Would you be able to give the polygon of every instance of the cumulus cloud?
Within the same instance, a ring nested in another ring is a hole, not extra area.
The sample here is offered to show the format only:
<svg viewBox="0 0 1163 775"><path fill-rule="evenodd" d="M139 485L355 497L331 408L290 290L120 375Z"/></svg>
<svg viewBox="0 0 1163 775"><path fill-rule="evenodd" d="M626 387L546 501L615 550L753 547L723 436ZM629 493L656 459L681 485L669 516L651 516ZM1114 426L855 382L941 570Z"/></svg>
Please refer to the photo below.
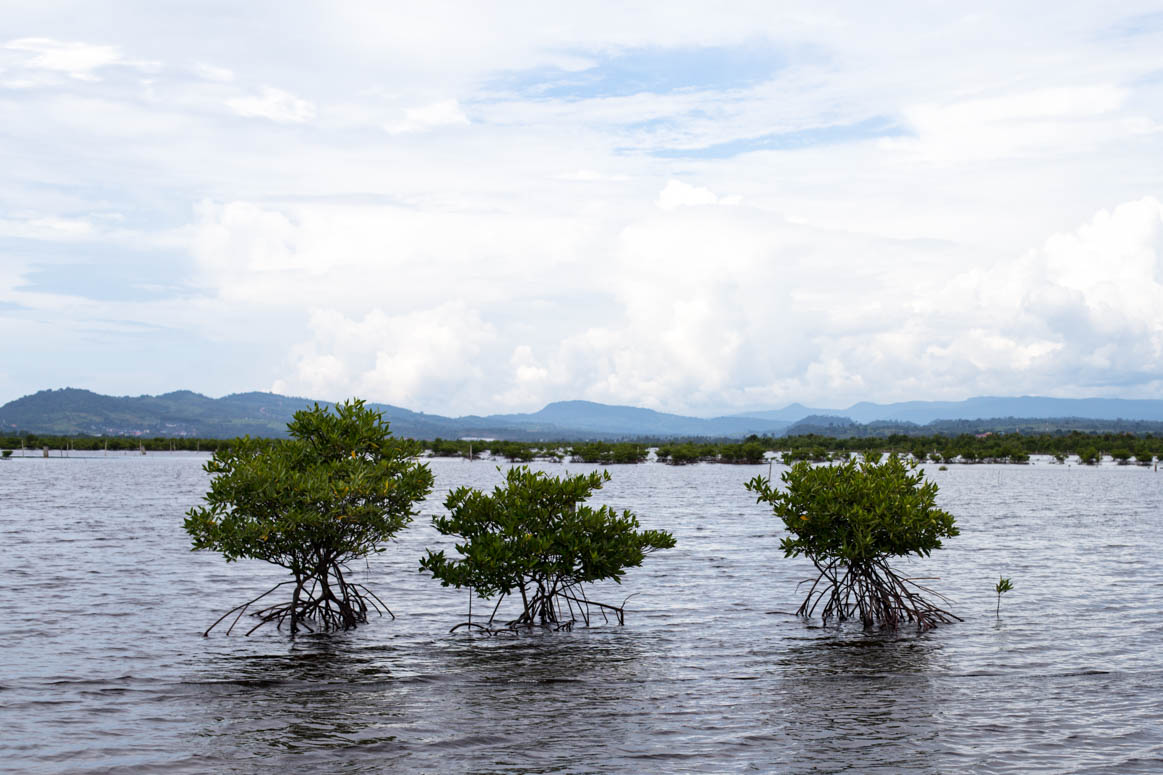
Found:
<svg viewBox="0 0 1163 775"><path fill-rule="evenodd" d="M961 310L946 326L939 340L935 337L926 356L940 363L961 363L973 367L969 378L1003 384L1009 378L1041 386L1042 391L1073 393L1099 391L1163 377L1163 204L1149 197L1099 212L1076 230L1051 236L1039 249L984 270L958 275L934 296L925 313L935 315L938 308Z"/></svg>
<svg viewBox="0 0 1163 775"><path fill-rule="evenodd" d="M477 387L484 370L479 360L483 346L495 338L494 328L482 320L476 310L460 302L452 302L405 314L389 314L377 308L356 320L334 310L315 310L310 318L311 338L295 347L294 378L277 381L271 389L329 397L361 395L410 407L425 403L453 406Z"/></svg>
<svg viewBox="0 0 1163 775"><path fill-rule="evenodd" d="M264 118L281 123L301 123L312 120L316 114L315 106L310 102L285 91L270 87L264 87L258 96L240 97L227 100L226 104L238 115L249 118Z"/></svg>
<svg viewBox="0 0 1163 775"><path fill-rule="evenodd" d="M280 211L240 202L205 206L198 251L206 280L223 299L264 307L314 304L309 338L294 345L291 372L275 384L295 393L333 397L355 390L375 399L452 413L532 408L563 396L632 403L668 410L709 411L832 395L835 405L866 398L955 397L990 392L1088 393L1163 371L1163 295L1160 283L1161 204L1149 197L1097 213L1075 230L1052 236L1038 249L972 266L958 246L884 239L790 223L754 207L649 209L630 214L618 228L562 235L556 222L425 215L399 208L297 208ZM564 255L588 258L535 266L549 240L573 239ZM501 248L501 261L480 259Z"/></svg>

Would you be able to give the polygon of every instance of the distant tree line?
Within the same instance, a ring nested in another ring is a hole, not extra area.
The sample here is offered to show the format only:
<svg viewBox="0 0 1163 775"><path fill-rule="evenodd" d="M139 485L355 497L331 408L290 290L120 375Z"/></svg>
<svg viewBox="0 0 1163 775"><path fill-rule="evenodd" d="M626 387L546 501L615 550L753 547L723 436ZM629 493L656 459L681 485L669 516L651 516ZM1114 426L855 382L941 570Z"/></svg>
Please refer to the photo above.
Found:
<svg viewBox="0 0 1163 775"><path fill-rule="evenodd" d="M233 443L233 439L175 437L93 436L76 436L27 433L18 435L0 436L0 448L11 449L39 449L46 447L55 450L71 449L81 451L135 451L141 449L148 451L214 451L227 448Z"/></svg>
<svg viewBox="0 0 1163 775"><path fill-rule="evenodd" d="M1064 433L927 435L893 434L881 437L857 436L842 438L820 434L779 437L751 436L741 441L684 440L605 442L588 441L531 443L499 440L435 440L418 442L427 455L479 459L486 456L519 464L538 460L556 462L564 461L602 465L643 463L654 447L657 461L675 465L711 462L726 464L760 464L771 458L789 464L800 461L823 462L859 455L866 458L893 453L924 462L947 464L998 463L1027 464L1031 455L1048 455L1061 462L1076 456L1083 463L1096 464L1107 455L1120 464L1148 464L1163 457L1163 435L1073 431ZM0 437L0 449L41 449L89 451L216 451L230 448L231 439L198 438L62 436L25 434Z"/></svg>
<svg viewBox="0 0 1163 775"><path fill-rule="evenodd" d="M1108 455L1121 464L1136 462L1145 465L1163 456L1163 437L1151 434L1137 435L1126 433L1090 433L1072 431L1067 433L1037 434L971 434L915 436L896 434L881 438L861 437L838 438L818 435L795 436L778 439L774 447L782 450L787 463L798 460L821 461L857 453L866 457L873 454L892 453L910 456L916 460L940 463L1027 463L1031 455L1048 455L1063 463L1071 456L1078 456L1083 463L1095 464Z"/></svg>
<svg viewBox="0 0 1163 775"><path fill-rule="evenodd" d="M1116 433L1089 433L1075 432L1055 434L975 434L916 436L897 434L884 437L859 437L839 438L814 434L784 437L749 437L742 441L689 440L657 442L581 442L541 445L518 442L439 440L424 445L436 456L477 458L485 454L515 462L539 460L582 462L597 464L639 463L647 460L650 447L655 447L657 461L674 465L708 462L728 464L759 464L772 457L787 464L800 461L821 462L845 459L855 454L867 458L893 453L924 462L943 463L1028 463L1031 455L1048 455L1062 462L1075 455L1084 463L1095 464L1108 455L1121 464L1137 463L1146 465L1163 456L1163 436Z"/></svg>

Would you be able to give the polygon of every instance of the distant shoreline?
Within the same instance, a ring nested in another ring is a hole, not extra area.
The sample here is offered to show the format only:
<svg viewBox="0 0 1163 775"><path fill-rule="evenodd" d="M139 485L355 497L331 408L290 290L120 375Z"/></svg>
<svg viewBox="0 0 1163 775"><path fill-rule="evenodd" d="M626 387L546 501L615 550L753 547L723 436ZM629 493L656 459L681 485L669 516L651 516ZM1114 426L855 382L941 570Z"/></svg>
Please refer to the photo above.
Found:
<svg viewBox="0 0 1163 775"><path fill-rule="evenodd" d="M897 434L881 437L844 437L815 434L775 437L752 436L745 440L644 440L620 442L560 441L530 443L500 440L417 440L424 456L499 461L513 463L564 461L603 465L659 462L677 465L696 463L744 464L790 463L800 461L823 463L858 455L866 457L899 454L921 462L958 465L984 463L1028 464L1033 456L1044 456L1052 462L1154 466L1163 456L1163 435L1145 434L1071 432L1054 434L971 434L912 436ZM14 451L9 459L32 458L51 458L116 456L123 457L143 454L208 453L230 446L231 439L31 436L23 437L0 437L0 448Z"/></svg>

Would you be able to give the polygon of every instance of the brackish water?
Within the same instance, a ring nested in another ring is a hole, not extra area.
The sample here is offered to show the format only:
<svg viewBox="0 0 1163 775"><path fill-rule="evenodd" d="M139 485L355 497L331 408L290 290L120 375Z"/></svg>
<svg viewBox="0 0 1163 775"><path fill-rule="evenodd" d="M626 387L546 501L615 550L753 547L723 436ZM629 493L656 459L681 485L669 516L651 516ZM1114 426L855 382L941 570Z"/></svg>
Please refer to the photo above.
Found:
<svg viewBox="0 0 1163 775"><path fill-rule="evenodd" d="M782 558L777 521L741 487L765 466L615 466L600 501L636 511L644 527L672 530L678 542L596 596L616 603L631 593L627 623L512 639L447 634L466 614L467 597L415 571L424 546L451 546L427 525L450 486L492 487L502 479L494 464L431 460L438 486L416 523L358 573L398 614L345 634L294 638L266 627L250 637L199 634L217 615L284 579L277 567L188 552L182 514L205 493L204 457L176 453L65 459L17 458L0 466L0 771L33 773L154 772L419 772L1156 773L1163 770L1163 475L1139 467L957 466L930 473L941 486L940 504L957 516L962 534L928 560L905 563L912 574L932 577L965 621L924 633L866 634L857 627L823 628L778 612L795 610L808 562ZM996 619L993 585L1001 574L1015 582ZM589 471L588 465L546 465L549 470Z"/></svg>

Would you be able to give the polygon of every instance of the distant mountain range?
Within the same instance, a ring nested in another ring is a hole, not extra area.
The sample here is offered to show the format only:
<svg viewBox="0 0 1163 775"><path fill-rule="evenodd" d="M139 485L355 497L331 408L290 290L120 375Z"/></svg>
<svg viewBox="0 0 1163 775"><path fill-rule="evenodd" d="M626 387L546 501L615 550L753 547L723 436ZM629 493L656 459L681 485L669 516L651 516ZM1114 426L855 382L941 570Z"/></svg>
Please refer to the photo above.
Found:
<svg viewBox="0 0 1163 775"><path fill-rule="evenodd" d="M1132 427L1139 421L1163 422L1163 400L1085 399L979 397L957 402L858 403L844 410L817 409L794 404L779 410L759 411L706 419L658 412L654 410L581 401L554 402L535 413L450 417L423 413L385 404L371 404L388 418L395 435L422 439L476 437L523 441L640 438L741 438L751 434L826 433L833 435L860 435L918 431L930 426L933 432L972 432L989 418L1006 418L989 422L1002 428L1053 430L1057 428L1089 428L1097 421L1125 421L1120 427ZM156 396L114 397L78 389L43 390L0 406L0 435L23 432L60 435L124 435L219 438L243 435L282 437L293 414L314 401L260 392L234 394L215 399L185 390Z"/></svg>
<svg viewBox="0 0 1163 775"><path fill-rule="evenodd" d="M0 435L24 432L60 435L129 435L177 437L225 438L243 435L275 437L286 435L286 426L294 412L314 404L312 400L258 392L236 394L214 399L186 390L157 396L113 397L77 389L44 390L0 406ZM788 422L749 417L695 418L657 412L653 410L580 401L553 402L536 413L481 416L447 417L422 413L386 404L369 404L383 413L397 436L425 439L472 437L497 438L524 441L560 439L608 439L646 437L742 437L750 434L777 435L788 426Z"/></svg>
<svg viewBox="0 0 1163 775"><path fill-rule="evenodd" d="M742 413L734 416L759 418L795 423L810 415L844 417L859 423L884 422L905 422L923 424L941 420L973 420L993 418L1082 418L1100 420L1140 420L1163 421L1163 400L1097 398L1069 399L1024 396L1020 397L977 397L955 402L915 401L887 404L861 402L842 410L816 409L794 404L779 410Z"/></svg>

